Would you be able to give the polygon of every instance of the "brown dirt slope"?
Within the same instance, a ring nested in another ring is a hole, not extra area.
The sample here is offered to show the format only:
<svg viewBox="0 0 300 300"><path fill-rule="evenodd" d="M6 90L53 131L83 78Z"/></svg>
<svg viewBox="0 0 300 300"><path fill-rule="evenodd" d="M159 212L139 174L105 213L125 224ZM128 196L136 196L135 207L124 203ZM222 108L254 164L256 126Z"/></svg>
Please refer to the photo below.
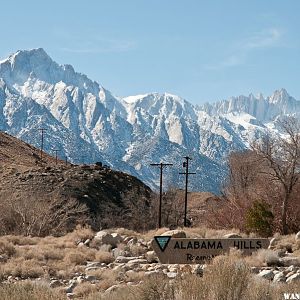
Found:
<svg viewBox="0 0 300 300"><path fill-rule="evenodd" d="M109 207L113 209L123 207L126 196L134 194L149 199L151 192L150 188L145 185L138 179L125 173L114 171L109 168L93 165L77 165L67 164L63 161L58 161L57 166L54 158L44 152L42 161L40 158L40 150L3 132L0 132L0 202L9 198L20 197L25 199L34 196L38 201L42 201L50 196L54 197L71 198L75 198L81 203L86 203L93 217L99 217L103 216L103 212Z"/></svg>

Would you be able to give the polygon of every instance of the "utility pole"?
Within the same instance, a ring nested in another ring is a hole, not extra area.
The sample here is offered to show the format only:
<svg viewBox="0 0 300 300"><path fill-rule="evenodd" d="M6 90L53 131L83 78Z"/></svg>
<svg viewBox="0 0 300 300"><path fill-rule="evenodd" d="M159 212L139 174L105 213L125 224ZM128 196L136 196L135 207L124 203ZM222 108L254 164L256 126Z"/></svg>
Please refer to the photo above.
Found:
<svg viewBox="0 0 300 300"><path fill-rule="evenodd" d="M185 156L186 161L184 163L183 161L183 166L186 170L185 172L181 172L178 174L184 174L185 176L185 200L184 217L184 225L186 228L187 224L187 204L188 186L188 175L195 174L197 174L193 172L189 172L189 160L191 160L191 158L187 156Z"/></svg>
<svg viewBox="0 0 300 300"><path fill-rule="evenodd" d="M51 150L55 152L55 162L57 166L58 158L58 152L61 150L57 149L53 149Z"/></svg>
<svg viewBox="0 0 300 300"><path fill-rule="evenodd" d="M43 156L44 140L44 132L48 129L42 128L41 128L37 130L41 131L41 142L40 155L41 161Z"/></svg>
<svg viewBox="0 0 300 300"><path fill-rule="evenodd" d="M164 163L158 163L156 164L154 163L149 164L152 166L158 166L160 169L160 196L159 205L158 222L158 227L161 228L161 218L162 202L162 188L163 172L163 168L166 166L171 166L174 164Z"/></svg>

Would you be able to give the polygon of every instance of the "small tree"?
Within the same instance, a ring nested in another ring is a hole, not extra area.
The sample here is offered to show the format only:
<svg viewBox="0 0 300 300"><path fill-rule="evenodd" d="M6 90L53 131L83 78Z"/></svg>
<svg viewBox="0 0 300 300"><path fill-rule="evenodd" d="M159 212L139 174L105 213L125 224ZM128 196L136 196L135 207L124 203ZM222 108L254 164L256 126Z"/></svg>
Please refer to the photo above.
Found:
<svg viewBox="0 0 300 300"><path fill-rule="evenodd" d="M288 209L292 196L300 177L300 121L294 118L289 118L279 122L280 128L283 135L276 138L270 135L266 136L262 143L257 143L253 145L253 149L260 159L262 164L265 165L265 170L261 171L271 182L280 186L281 188L281 230L283 234L288 234Z"/></svg>
<svg viewBox="0 0 300 300"><path fill-rule="evenodd" d="M254 201L253 205L248 210L246 214L246 228L247 230L257 232L260 236L264 236L267 237L272 235L272 225L274 217L274 216L270 209L270 205L263 201Z"/></svg>

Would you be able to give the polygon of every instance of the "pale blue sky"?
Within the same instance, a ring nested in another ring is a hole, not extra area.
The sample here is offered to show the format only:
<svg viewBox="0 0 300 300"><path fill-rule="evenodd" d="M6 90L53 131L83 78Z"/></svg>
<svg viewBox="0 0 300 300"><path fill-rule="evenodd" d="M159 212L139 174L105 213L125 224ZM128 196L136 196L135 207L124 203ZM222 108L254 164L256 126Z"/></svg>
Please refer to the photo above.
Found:
<svg viewBox="0 0 300 300"><path fill-rule="evenodd" d="M72 64L76 70L97 81L117 96L124 96L154 92L167 92L179 95L195 104L223 99L236 95L262 92L265 96L284 86L295 99L300 99L299 75L300 71L300 0L206 0L87 0L53 0L49 1L35 0L0 0L0 19L1 31L0 60L19 49L43 47L54 60L61 64Z"/></svg>

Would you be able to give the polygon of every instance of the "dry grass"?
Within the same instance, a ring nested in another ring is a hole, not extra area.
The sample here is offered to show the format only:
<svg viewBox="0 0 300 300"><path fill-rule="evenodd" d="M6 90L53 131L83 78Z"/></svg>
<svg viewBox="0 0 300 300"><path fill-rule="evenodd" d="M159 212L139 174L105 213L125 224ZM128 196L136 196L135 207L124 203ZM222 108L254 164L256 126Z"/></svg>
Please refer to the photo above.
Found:
<svg viewBox="0 0 300 300"><path fill-rule="evenodd" d="M279 300L284 299L283 293L299 293L299 283L288 284L271 284L264 280L252 275L249 267L240 256L235 253L228 256L218 256L206 270L203 278L191 275L187 275L183 279L179 278L172 282L162 275L155 276L145 279L143 283L137 286L122 287L111 293L99 293L90 295L87 299L92 300L154 300L158 299L163 300L201 300L205 299L216 300L256 300L260 299L269 300Z"/></svg>
<svg viewBox="0 0 300 300"><path fill-rule="evenodd" d="M108 287L114 284L116 284L118 279L119 273L111 269L95 269L97 270L93 270L87 271L87 274L90 275L95 276L97 279L98 280L105 282L110 282L110 284ZM103 283L101 284L106 286L106 283Z"/></svg>
<svg viewBox="0 0 300 300"><path fill-rule="evenodd" d="M69 250L66 254L64 258L64 261L67 263L77 265L82 265L86 264L87 261L94 261L95 259L96 250L95 249L83 248L85 249L80 248L76 248L76 249Z"/></svg>
<svg viewBox="0 0 300 300"><path fill-rule="evenodd" d="M35 245L39 242L41 238L36 237L18 236L12 235L8 235L6 236L0 237L0 241L2 241L2 240L10 242L15 245L21 245L19 246L26 245Z"/></svg>
<svg viewBox="0 0 300 300"><path fill-rule="evenodd" d="M278 266L279 264L279 257L277 253L272 250L266 249L261 249L256 252L253 252L251 256L245 256L245 260L249 265L258 267L267 266Z"/></svg>
<svg viewBox="0 0 300 300"><path fill-rule="evenodd" d="M5 276L7 276L11 275L16 277L25 278L36 278L45 275L45 269L44 269L42 264L34 259L26 260L22 257L17 257L16 259L10 260L5 264L3 265L2 269Z"/></svg>
<svg viewBox="0 0 300 300"><path fill-rule="evenodd" d="M14 256L16 252L16 248L15 247L12 243L3 241L0 241L0 255L4 255L9 258L12 256Z"/></svg>
<svg viewBox="0 0 300 300"><path fill-rule="evenodd" d="M96 293L97 292L101 289L99 285L90 283L91 282L84 282L78 285L77 285L73 291L76 295L76 297L80 297L84 299L90 294Z"/></svg>
<svg viewBox="0 0 300 300"><path fill-rule="evenodd" d="M99 262L108 264L114 261L113 255L109 252L103 251L100 251L100 250L96 252L95 256L95 260Z"/></svg>
<svg viewBox="0 0 300 300"><path fill-rule="evenodd" d="M64 300L66 299L64 295L48 287L27 282L28 283L16 284L0 284L0 299L3 300Z"/></svg>

